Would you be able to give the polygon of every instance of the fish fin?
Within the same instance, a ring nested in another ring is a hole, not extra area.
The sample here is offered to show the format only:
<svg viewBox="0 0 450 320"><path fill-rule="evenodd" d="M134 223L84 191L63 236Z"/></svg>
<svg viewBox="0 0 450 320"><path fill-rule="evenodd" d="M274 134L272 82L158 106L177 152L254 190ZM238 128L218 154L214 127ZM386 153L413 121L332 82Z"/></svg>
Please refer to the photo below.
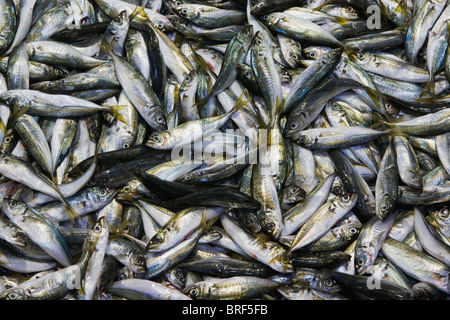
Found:
<svg viewBox="0 0 450 320"><path fill-rule="evenodd" d="M115 106L108 106L112 109L111 110L110 114L116 119L121 122L125 124L127 124L126 120L119 112L122 110L126 109L129 106L125 105L117 105Z"/></svg>
<svg viewBox="0 0 450 320"><path fill-rule="evenodd" d="M291 264L291 257L290 259L291 252L288 250L285 251L279 254L269 261L269 264L271 264L278 261L282 263L283 264Z"/></svg>
<svg viewBox="0 0 450 320"><path fill-rule="evenodd" d="M409 137L409 135L403 132L401 128L397 127L392 128L387 130L388 134L388 135L395 136Z"/></svg>
<svg viewBox="0 0 450 320"><path fill-rule="evenodd" d="M338 23L339 25L344 26L344 27L348 25L348 23L354 21L347 18L341 17L334 17L334 22Z"/></svg>
<svg viewBox="0 0 450 320"><path fill-rule="evenodd" d="M81 218L75 210L67 201L64 197L61 197L61 200L66 213L74 225L77 225L79 220L81 219Z"/></svg>
<svg viewBox="0 0 450 320"><path fill-rule="evenodd" d="M104 35L101 35L101 43L99 44L98 45L100 49L112 57L115 54L110 44Z"/></svg>
<svg viewBox="0 0 450 320"><path fill-rule="evenodd" d="M19 110L19 106L16 102L14 105L9 118L8 121L7 128L11 128L14 127L15 122L26 113L29 109L29 107L25 107Z"/></svg>
<svg viewBox="0 0 450 320"><path fill-rule="evenodd" d="M430 79L428 83L426 83L419 97L422 98L427 95L434 96L435 96L435 82L434 77L430 76Z"/></svg>
<svg viewBox="0 0 450 320"><path fill-rule="evenodd" d="M127 220L123 222L118 226L110 225L109 226L110 232L117 235L125 235L126 233L126 231L125 231L127 227L130 222L131 221Z"/></svg>
<svg viewBox="0 0 450 320"><path fill-rule="evenodd" d="M146 12L144 11L145 7L143 7L137 6L129 16L129 21L131 22L135 17L143 12Z"/></svg>
<svg viewBox="0 0 450 320"><path fill-rule="evenodd" d="M0 132L2 132L5 137L7 130L6 126L1 118L0 119ZM0 145L2 142L3 141L0 141Z"/></svg>

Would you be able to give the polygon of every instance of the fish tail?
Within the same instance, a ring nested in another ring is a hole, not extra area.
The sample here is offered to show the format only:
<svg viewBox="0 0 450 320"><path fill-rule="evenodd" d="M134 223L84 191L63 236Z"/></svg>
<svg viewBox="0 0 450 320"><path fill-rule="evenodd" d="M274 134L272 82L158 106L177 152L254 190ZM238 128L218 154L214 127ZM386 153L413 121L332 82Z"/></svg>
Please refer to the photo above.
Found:
<svg viewBox="0 0 450 320"><path fill-rule="evenodd" d="M395 127L390 129L389 129L386 131L388 135L393 136L397 136L408 137L409 135L403 132L401 128L397 127Z"/></svg>
<svg viewBox="0 0 450 320"><path fill-rule="evenodd" d="M113 117L119 121L124 122L122 123L127 124L126 119L120 114L120 110L121 111L128 107L129 106L123 105L118 105L114 106L109 106L111 109L110 113Z"/></svg>
<svg viewBox="0 0 450 320"><path fill-rule="evenodd" d="M64 197L61 197L61 201L68 216L74 225L77 225L79 220L81 219L81 218L75 210L67 201Z"/></svg>
<svg viewBox="0 0 450 320"><path fill-rule="evenodd" d="M430 78L426 85L424 87L420 95L420 98L422 98L427 95L434 96L435 96L435 82L434 78L430 73Z"/></svg>
<svg viewBox="0 0 450 320"><path fill-rule="evenodd" d="M129 16L129 21L131 21L137 16L143 12L145 12L144 9L146 8L137 6L134 10Z"/></svg>

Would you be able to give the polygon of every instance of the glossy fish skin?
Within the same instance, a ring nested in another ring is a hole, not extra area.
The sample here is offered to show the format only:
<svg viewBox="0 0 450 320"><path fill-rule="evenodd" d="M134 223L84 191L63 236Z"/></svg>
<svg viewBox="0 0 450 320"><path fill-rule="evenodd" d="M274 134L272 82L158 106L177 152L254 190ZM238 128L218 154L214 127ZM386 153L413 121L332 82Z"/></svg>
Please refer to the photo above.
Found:
<svg viewBox="0 0 450 320"><path fill-rule="evenodd" d="M181 291L194 299L203 300L227 300L234 299L238 300L243 299L249 299L257 297L264 292L273 290L279 286L277 282L267 279L248 276L236 276L227 279L209 280L202 281L186 287Z"/></svg>
<svg viewBox="0 0 450 320"><path fill-rule="evenodd" d="M4 0L0 2L0 15L1 19L0 30L0 55L6 53L13 41L17 25L16 11L15 6L13 0Z"/></svg>
<svg viewBox="0 0 450 320"><path fill-rule="evenodd" d="M372 217L363 227L357 239L355 251L355 270L358 275L363 275L371 268L385 239L395 220L395 215L391 215L386 220L382 221L376 216Z"/></svg>
<svg viewBox="0 0 450 320"><path fill-rule="evenodd" d="M350 287L367 295L376 299L387 300L412 300L410 291L403 288L390 282L383 280L379 280L379 287L372 289L368 289L367 284L369 280L369 277L354 275L350 275L333 271L329 271L333 274L333 278L340 283Z"/></svg>
<svg viewBox="0 0 450 320"><path fill-rule="evenodd" d="M148 280L142 279L126 279L114 282L107 288L107 292L119 296L129 299L134 300L191 300L188 296L184 295L180 292L166 285Z"/></svg>
<svg viewBox="0 0 450 320"><path fill-rule="evenodd" d="M224 276L228 277L233 276L248 276L265 277L272 273L269 270L269 268L258 263L242 261L237 261L233 259L228 258L216 257L211 258L198 261L185 262L179 266L182 268L184 268L194 272L198 272L206 274L213 276Z"/></svg>
<svg viewBox="0 0 450 320"><path fill-rule="evenodd" d="M344 253L340 251L335 251L333 252L329 252L307 253L295 252L291 257L293 263L296 267L317 268L331 268L336 267L351 259L350 255Z"/></svg>
<svg viewBox="0 0 450 320"><path fill-rule="evenodd" d="M391 139L382 159L380 165L380 169L377 177L375 194L376 208L376 214L382 221L393 212L397 196L398 184L398 173L397 160L394 146Z"/></svg>
<svg viewBox="0 0 450 320"><path fill-rule="evenodd" d="M346 194L342 196L338 196L332 200L326 203L316 211L306 223L301 227L289 249L288 254L292 253L293 251L304 247L318 239L326 233L329 229L355 206L356 202L356 194Z"/></svg>
<svg viewBox="0 0 450 320"><path fill-rule="evenodd" d="M8 201L4 201L2 204L2 211L17 225L26 233L28 238L39 246L61 264L66 267L71 265L72 257L68 247L62 236L54 226L38 212L30 207L23 203L12 200Z"/></svg>
<svg viewBox="0 0 450 320"><path fill-rule="evenodd" d="M165 119L161 104L153 89L147 80L140 71L124 59L115 54L110 47L105 49L113 58L114 64L119 81L122 85L127 96L141 115L152 128L157 131L161 131L166 128ZM136 85L131 86L132 82Z"/></svg>
<svg viewBox="0 0 450 320"><path fill-rule="evenodd" d="M80 259L77 263L65 268L52 272L46 274L41 277L32 278L24 282L17 286L3 292L0 295L0 300L54 300L59 299L72 290L79 280L80 275L84 274L87 264L88 259L92 253L93 247L99 237L92 229L84 241Z"/></svg>
<svg viewBox="0 0 450 320"><path fill-rule="evenodd" d="M434 232L431 226L423 216L421 212L418 208L414 208L414 225L416 234L418 237L422 247L432 256L448 265L450 260L450 251L447 245L440 240Z"/></svg>
<svg viewBox="0 0 450 320"><path fill-rule="evenodd" d="M449 285L448 281L449 275L449 271L448 266L427 254L412 248L407 245L401 243L389 238L387 238L382 246L381 251L385 257L394 263L408 275L414 278L422 281L431 283L441 291L448 294L449 290ZM406 264L401 262L407 262Z"/></svg>

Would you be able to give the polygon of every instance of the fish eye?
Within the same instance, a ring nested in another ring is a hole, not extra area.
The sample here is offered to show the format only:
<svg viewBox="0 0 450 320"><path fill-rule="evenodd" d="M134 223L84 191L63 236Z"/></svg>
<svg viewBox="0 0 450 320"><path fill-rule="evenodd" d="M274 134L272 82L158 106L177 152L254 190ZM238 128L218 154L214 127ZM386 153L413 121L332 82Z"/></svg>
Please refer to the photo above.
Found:
<svg viewBox="0 0 450 320"><path fill-rule="evenodd" d="M61 70L57 69L56 72L57 75L60 76L64 74L65 73Z"/></svg>
<svg viewBox="0 0 450 320"><path fill-rule="evenodd" d="M125 142L124 144L123 142L122 148L125 149L129 148L130 146L131 145L127 142Z"/></svg>
<svg viewBox="0 0 450 320"><path fill-rule="evenodd" d="M296 128L298 127L296 122L291 122L290 127L292 130L298 129Z"/></svg>
<svg viewBox="0 0 450 320"><path fill-rule="evenodd" d="M442 218L448 218L449 214L449 213L448 209L443 209L439 211L439 216Z"/></svg>
<svg viewBox="0 0 450 320"><path fill-rule="evenodd" d="M251 225L255 225L256 223L255 219L252 217L251 217L247 219L248 224Z"/></svg>
<svg viewBox="0 0 450 320"><path fill-rule="evenodd" d="M127 193L131 191L131 190L130 186L126 186L122 189L124 193L125 191Z"/></svg>
<svg viewBox="0 0 450 320"><path fill-rule="evenodd" d="M163 124L165 122L163 117L159 116L160 117L157 117L156 121L158 122L156 123Z"/></svg>
<svg viewBox="0 0 450 320"><path fill-rule="evenodd" d="M6 137L4 140L5 143L9 144L11 141L12 140L11 137Z"/></svg>
<svg viewBox="0 0 450 320"><path fill-rule="evenodd" d="M301 144L305 144L307 141L307 137L303 135L299 137L298 142Z"/></svg>
<svg viewBox="0 0 450 320"><path fill-rule="evenodd" d="M382 212L383 211L386 211L388 208L389 207L385 204L384 203L381 207Z"/></svg>
<svg viewBox="0 0 450 320"><path fill-rule="evenodd" d="M181 10L181 13L185 15L188 14L188 9L185 8Z"/></svg>
<svg viewBox="0 0 450 320"><path fill-rule="evenodd" d="M175 274L175 277L180 280L184 281L185 279L185 273L181 270L177 270Z"/></svg>
<svg viewBox="0 0 450 320"><path fill-rule="evenodd" d="M156 27L161 30L165 27L164 26L162 23L158 23L157 25L156 23Z"/></svg>
<svg viewBox="0 0 450 320"><path fill-rule="evenodd" d="M8 295L8 299L11 300L16 300L19 296L19 295L13 292L9 294Z"/></svg>
<svg viewBox="0 0 450 320"><path fill-rule="evenodd" d="M255 43L258 45L262 45L263 41L259 38L255 40Z"/></svg>
<svg viewBox="0 0 450 320"><path fill-rule="evenodd" d="M360 259L357 260L357 264L360 266L363 266L364 264L364 260L360 258Z"/></svg>
<svg viewBox="0 0 450 320"><path fill-rule="evenodd" d="M365 58L365 54L361 52L358 52L360 53L356 53L358 54L356 55L359 60L363 60Z"/></svg>
<svg viewBox="0 0 450 320"><path fill-rule="evenodd" d="M197 288L193 288L188 291L189 296L193 297L193 298L198 296L199 292L199 289Z"/></svg>
<svg viewBox="0 0 450 320"><path fill-rule="evenodd" d="M134 265L137 266L144 266L145 262L144 259L140 258L142 257L137 257L134 262Z"/></svg>
<svg viewBox="0 0 450 320"><path fill-rule="evenodd" d="M158 244L163 242L163 239L161 235L157 234L157 236L156 234L152 240L152 243L157 244Z"/></svg>
<svg viewBox="0 0 450 320"><path fill-rule="evenodd" d="M268 231L273 231L275 228L275 224L272 222L270 222L266 224L266 227Z"/></svg>
<svg viewBox="0 0 450 320"><path fill-rule="evenodd" d="M175 5L180 5L183 3L181 1L177 1L176 0Z"/></svg>
<svg viewBox="0 0 450 320"><path fill-rule="evenodd" d="M314 52L311 52L307 55L311 58L315 58L317 56L316 52L312 51Z"/></svg>
<svg viewBox="0 0 450 320"><path fill-rule="evenodd" d="M349 230L350 234L356 234L357 233L357 229L355 228L350 228Z"/></svg>
<svg viewBox="0 0 450 320"><path fill-rule="evenodd" d="M343 196L343 200L347 202L348 201L350 200L350 196L347 194Z"/></svg>
<svg viewBox="0 0 450 320"><path fill-rule="evenodd" d="M114 20L115 23L122 23L122 20L120 16L117 16Z"/></svg>
<svg viewBox="0 0 450 320"><path fill-rule="evenodd" d="M346 6L345 11L349 13L354 12L354 9L351 7L347 7Z"/></svg>
<svg viewBox="0 0 450 320"><path fill-rule="evenodd" d="M12 201L10 205L11 208L13 208L17 207L17 202L16 201Z"/></svg>
<svg viewBox="0 0 450 320"><path fill-rule="evenodd" d="M334 285L334 281L331 279L327 279L325 283L326 285L326 286L330 287Z"/></svg>
<svg viewBox="0 0 450 320"><path fill-rule="evenodd" d="M152 138L153 141L157 142L161 142L161 140L162 140L160 135L158 133L156 136L155 134Z"/></svg>
<svg viewBox="0 0 450 320"><path fill-rule="evenodd" d="M296 54L294 53L291 55L292 59L297 60L298 60L299 56Z"/></svg>
<svg viewBox="0 0 450 320"><path fill-rule="evenodd" d="M244 74L247 78L251 78L251 74L250 71L246 70L244 73Z"/></svg>
<svg viewBox="0 0 450 320"><path fill-rule="evenodd" d="M16 104L17 103L17 99L13 97L11 98L9 99L11 100L9 100L11 104Z"/></svg>
<svg viewBox="0 0 450 320"><path fill-rule="evenodd" d="M100 191L100 195L103 196L105 196L107 194L107 190L105 189L101 189Z"/></svg>
<svg viewBox="0 0 450 320"><path fill-rule="evenodd" d="M183 179L183 180L188 181L192 178L191 177L190 175L186 175Z"/></svg>
<svg viewBox="0 0 450 320"><path fill-rule="evenodd" d="M102 229L100 225L98 223L96 226L95 224L94 231L96 232L100 232Z"/></svg>
<svg viewBox="0 0 450 320"><path fill-rule="evenodd" d="M293 195L294 194L298 192L299 190L299 188L297 187L292 187L290 191Z"/></svg>
<svg viewBox="0 0 450 320"><path fill-rule="evenodd" d="M340 108L339 104L335 103L334 102L331 106L332 109L335 110L340 110Z"/></svg>

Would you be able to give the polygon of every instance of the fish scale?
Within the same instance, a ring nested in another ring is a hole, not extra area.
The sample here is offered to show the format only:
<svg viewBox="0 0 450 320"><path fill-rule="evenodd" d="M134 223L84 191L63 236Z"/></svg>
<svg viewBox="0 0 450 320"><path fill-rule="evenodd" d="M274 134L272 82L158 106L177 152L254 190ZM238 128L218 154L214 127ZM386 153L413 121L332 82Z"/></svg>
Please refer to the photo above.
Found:
<svg viewBox="0 0 450 320"><path fill-rule="evenodd" d="M94 0L0 1L0 300L261 300L308 300L449 300L450 190L450 58L447 20L450 7L444 0L306 0L192 0ZM181 313L217 315L222 310L188 305ZM180 309L168 307L164 311L169 314Z"/></svg>

